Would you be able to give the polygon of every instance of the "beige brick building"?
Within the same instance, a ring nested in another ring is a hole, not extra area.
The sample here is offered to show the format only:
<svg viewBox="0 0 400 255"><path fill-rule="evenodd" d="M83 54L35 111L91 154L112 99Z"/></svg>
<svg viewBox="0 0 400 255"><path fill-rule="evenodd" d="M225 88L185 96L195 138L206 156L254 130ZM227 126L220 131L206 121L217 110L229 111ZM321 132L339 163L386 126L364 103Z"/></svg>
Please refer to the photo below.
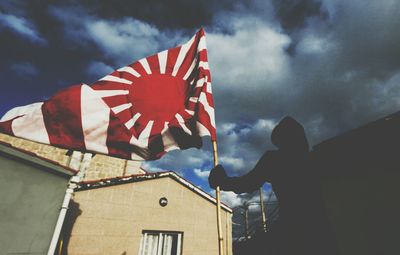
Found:
<svg viewBox="0 0 400 255"><path fill-rule="evenodd" d="M216 211L215 200L209 195L172 172L165 172L161 173L151 173L122 178L117 178L95 182L83 182L74 197L74 206L71 206L71 229L65 232L65 254L77 255L82 254L126 254L140 255L144 254L175 255L185 254L192 255L218 255ZM226 255L232 255L231 221L232 211L228 206L222 206L222 220L223 236L225 241ZM166 206L161 202L166 201Z"/></svg>

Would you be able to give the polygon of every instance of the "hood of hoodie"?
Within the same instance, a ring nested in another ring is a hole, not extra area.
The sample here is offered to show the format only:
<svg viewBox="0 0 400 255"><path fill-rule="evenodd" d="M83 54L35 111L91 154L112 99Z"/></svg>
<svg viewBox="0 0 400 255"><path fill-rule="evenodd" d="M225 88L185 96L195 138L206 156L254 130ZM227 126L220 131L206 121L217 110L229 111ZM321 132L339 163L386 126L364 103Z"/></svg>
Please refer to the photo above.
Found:
<svg viewBox="0 0 400 255"><path fill-rule="evenodd" d="M281 150L291 152L304 153L309 151L309 147L308 143L303 126L298 122L290 116L286 116L286 117L282 119L279 123L273 130L271 134L271 142Z"/></svg>

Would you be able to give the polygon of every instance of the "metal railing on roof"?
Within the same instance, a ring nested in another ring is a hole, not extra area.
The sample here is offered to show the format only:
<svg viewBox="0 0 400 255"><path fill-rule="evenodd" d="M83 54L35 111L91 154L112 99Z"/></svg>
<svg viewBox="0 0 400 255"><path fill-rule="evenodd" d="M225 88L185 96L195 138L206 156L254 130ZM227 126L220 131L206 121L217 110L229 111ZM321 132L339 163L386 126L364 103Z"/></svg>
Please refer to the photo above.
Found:
<svg viewBox="0 0 400 255"><path fill-rule="evenodd" d="M274 224L277 220L279 216L279 207L277 201L272 199L273 192L270 193L266 201L263 202L264 207L266 210L266 217L263 217L262 210L257 217L249 217L249 207L253 205L259 205L261 210L263 208L260 204L260 202L251 202L247 201L243 203L243 205L234 208L234 212L240 210L241 215L243 215L243 224L234 223L237 229L241 227L244 228L240 235L236 235L234 238L234 242L239 242L247 240L253 238L251 237L260 232L268 232L272 228Z"/></svg>

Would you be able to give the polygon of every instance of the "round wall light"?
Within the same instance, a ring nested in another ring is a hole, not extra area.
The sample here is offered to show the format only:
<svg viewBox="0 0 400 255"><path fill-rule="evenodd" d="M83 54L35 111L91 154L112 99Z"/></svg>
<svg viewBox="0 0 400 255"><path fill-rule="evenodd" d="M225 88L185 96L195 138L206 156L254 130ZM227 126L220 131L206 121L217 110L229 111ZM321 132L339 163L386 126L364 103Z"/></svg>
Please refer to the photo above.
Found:
<svg viewBox="0 0 400 255"><path fill-rule="evenodd" d="M168 203L168 199L165 197L161 197L163 198L160 198L159 202L160 206L165 207Z"/></svg>

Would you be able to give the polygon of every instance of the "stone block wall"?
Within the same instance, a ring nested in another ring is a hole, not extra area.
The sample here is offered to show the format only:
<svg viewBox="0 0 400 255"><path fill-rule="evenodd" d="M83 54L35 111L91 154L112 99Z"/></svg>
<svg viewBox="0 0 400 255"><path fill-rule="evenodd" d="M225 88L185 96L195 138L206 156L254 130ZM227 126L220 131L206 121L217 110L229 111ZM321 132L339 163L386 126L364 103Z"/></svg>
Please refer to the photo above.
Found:
<svg viewBox="0 0 400 255"><path fill-rule="evenodd" d="M70 156L67 155L68 150L59 148L52 146L31 141L19 138L14 137L0 133L0 141L2 141L9 144L13 147L25 150L33 153L39 156L56 162L64 166L68 166L70 161Z"/></svg>
<svg viewBox="0 0 400 255"><path fill-rule="evenodd" d="M75 151L72 153L68 153L68 150L19 138L0 133L0 141L10 144L13 147L25 150L33 153L41 157L54 161L62 165L77 170L79 170L83 173L81 177L86 181L91 180L95 180L107 178L111 178L119 176L146 173L140 168L141 162L130 161L99 154L92 155L91 153L83 153Z"/></svg>
<svg viewBox="0 0 400 255"><path fill-rule="evenodd" d="M92 158L87 173L86 171L85 180L89 180L109 178L125 175L126 160L107 156L98 154Z"/></svg>

